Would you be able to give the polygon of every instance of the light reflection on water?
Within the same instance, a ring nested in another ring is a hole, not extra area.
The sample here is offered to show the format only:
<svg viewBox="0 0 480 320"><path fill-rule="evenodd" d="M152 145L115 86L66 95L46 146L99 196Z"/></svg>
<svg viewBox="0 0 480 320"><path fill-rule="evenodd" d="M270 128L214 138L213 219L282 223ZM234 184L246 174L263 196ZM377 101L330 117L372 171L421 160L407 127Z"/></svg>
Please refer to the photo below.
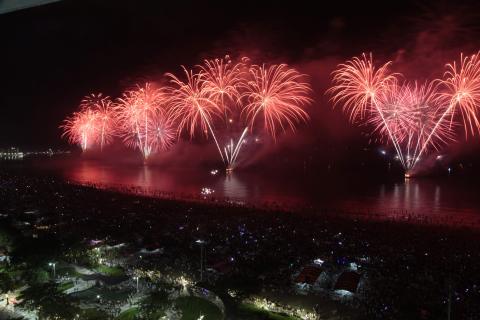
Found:
<svg viewBox="0 0 480 320"><path fill-rule="evenodd" d="M36 164L37 169L48 170L68 180L81 183L91 183L111 187L126 187L133 186L152 191L165 192L181 195L199 196L203 187L215 190L214 196L249 203L259 204L269 202L281 203L293 206L301 204L340 212L350 212L383 217L401 217L406 219L408 215L423 219L441 219L455 223L461 222L468 225L480 223L480 199L477 195L478 191L470 186L450 182L448 177L436 180L420 179L411 179L403 181L367 183L353 179L338 179L334 177L318 179L303 175L298 177L284 176L280 173L274 176L267 176L262 173L236 172L226 175L221 171L214 175L210 173L211 169L192 169L184 170L138 165L113 165L91 160L45 162L40 165Z"/></svg>
<svg viewBox="0 0 480 320"><path fill-rule="evenodd" d="M247 186L238 179L236 173L232 173L227 175L222 179L220 179L220 184L223 189L223 196L234 199L248 199L248 191Z"/></svg>

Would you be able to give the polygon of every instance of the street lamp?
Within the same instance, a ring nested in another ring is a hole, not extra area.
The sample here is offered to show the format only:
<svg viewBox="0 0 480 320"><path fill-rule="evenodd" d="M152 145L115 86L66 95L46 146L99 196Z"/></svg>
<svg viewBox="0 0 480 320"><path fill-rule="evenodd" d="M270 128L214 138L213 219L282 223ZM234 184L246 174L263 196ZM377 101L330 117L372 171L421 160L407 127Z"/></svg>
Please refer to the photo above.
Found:
<svg viewBox="0 0 480 320"><path fill-rule="evenodd" d="M196 240L196 243L200 245L200 281L203 281L203 272L204 264L205 256L204 258L205 252L204 248L205 242L204 240L198 239L200 240Z"/></svg>
<svg viewBox="0 0 480 320"><path fill-rule="evenodd" d="M50 262L48 265L53 268L53 277L55 280L56 276L56 262Z"/></svg>
<svg viewBox="0 0 480 320"><path fill-rule="evenodd" d="M135 280L136 280L136 291L138 294L139 290L139 278L140 277L136 276L132 278Z"/></svg>

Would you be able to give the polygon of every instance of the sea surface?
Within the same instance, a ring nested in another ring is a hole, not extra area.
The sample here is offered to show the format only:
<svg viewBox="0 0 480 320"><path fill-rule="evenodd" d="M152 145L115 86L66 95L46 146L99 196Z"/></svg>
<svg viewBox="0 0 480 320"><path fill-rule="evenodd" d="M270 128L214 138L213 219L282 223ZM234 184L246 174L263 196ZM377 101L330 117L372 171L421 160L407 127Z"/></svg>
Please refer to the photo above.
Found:
<svg viewBox="0 0 480 320"><path fill-rule="evenodd" d="M134 191L156 196L170 196L190 198L208 198L213 197L250 205L279 205L291 209L305 207L342 214L350 214L379 219L387 219L415 221L467 226L480 228L480 187L457 178L453 175L436 178L423 178L405 179L401 177L380 179L370 179L364 176L317 175L306 171L301 174L269 173L261 171L236 171L227 175L222 168L190 168L186 169L168 168L151 165L135 164L122 165L98 160L71 157L20 160L12 164L0 163L2 167L12 166L41 173L46 173L76 183L93 185L103 188L111 188L126 192Z"/></svg>

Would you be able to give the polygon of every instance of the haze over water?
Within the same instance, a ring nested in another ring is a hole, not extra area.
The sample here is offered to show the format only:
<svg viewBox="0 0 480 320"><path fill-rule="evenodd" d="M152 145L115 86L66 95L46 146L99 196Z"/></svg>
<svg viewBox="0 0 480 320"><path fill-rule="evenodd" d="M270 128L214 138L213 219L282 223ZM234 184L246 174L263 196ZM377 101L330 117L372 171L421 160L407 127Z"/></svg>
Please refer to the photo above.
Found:
<svg viewBox="0 0 480 320"><path fill-rule="evenodd" d="M188 198L201 197L203 187L215 191L212 195L218 198L227 198L236 202L259 205L277 203L293 209L306 206L331 212L359 214L364 216L382 219L386 218L419 220L452 225L462 225L480 227L480 203L479 190L453 175L434 179L423 178L406 180L400 179L376 179L370 182L360 177L339 177L334 174L313 178L308 172L300 175L270 174L265 172L239 171L226 175L221 168L201 168L175 169L149 165L122 165L93 160L70 157L58 159L25 160L19 165L28 170L32 169L36 172L49 173L66 180L82 184L93 184L103 187L123 190L133 187L149 193L165 193ZM218 169L218 173L212 174L213 169Z"/></svg>

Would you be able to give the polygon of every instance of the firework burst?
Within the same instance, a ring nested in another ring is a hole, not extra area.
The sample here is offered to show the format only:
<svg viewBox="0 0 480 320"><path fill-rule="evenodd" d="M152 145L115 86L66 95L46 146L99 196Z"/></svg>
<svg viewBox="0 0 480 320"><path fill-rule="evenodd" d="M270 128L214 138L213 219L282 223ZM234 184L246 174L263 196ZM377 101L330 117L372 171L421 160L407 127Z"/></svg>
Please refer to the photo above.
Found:
<svg viewBox="0 0 480 320"><path fill-rule="evenodd" d="M142 155L145 160L149 157L152 152L156 151L157 146L162 146L162 142L158 140L159 138L157 131L158 126L156 124L159 118L159 114L163 116L164 111L163 109L166 97L165 92L160 89L155 87L148 82L143 86L138 86L132 90L126 91L120 99L116 108L116 114L121 124L121 134L126 145L135 149L139 149Z"/></svg>
<svg viewBox="0 0 480 320"><path fill-rule="evenodd" d="M454 140L452 128L453 126L441 121L439 122L441 115L442 105L438 103L437 94L437 85L433 82L420 85L417 83L391 86L389 91L385 91L379 99L380 112L371 113L371 118L366 122L372 124L375 130L380 136L388 139L391 133L399 147L400 153L396 155L399 157L407 172L414 168L420 157L420 153L423 148L428 149L437 149L444 144ZM428 138L438 124L436 123L440 123L431 139Z"/></svg>
<svg viewBox="0 0 480 320"><path fill-rule="evenodd" d="M176 129L173 121L169 118L168 114L162 111L158 111L155 116L150 119L149 129L150 143L150 149L154 151L163 150L168 150L174 143L176 139Z"/></svg>
<svg viewBox="0 0 480 320"><path fill-rule="evenodd" d="M232 106L239 103L240 94L239 90L243 80L242 73L243 63L233 63L228 55L223 59L219 59L205 60L203 65L198 66L204 75L205 88L210 92L212 98L215 102L223 111L224 122L227 126L233 123L233 111ZM224 155L219 147L218 150L227 167L227 171L233 169L244 138L247 130L245 128L238 139L237 143L234 146L233 139L223 147Z"/></svg>
<svg viewBox="0 0 480 320"><path fill-rule="evenodd" d="M466 136L468 136L469 131L473 135L480 130L479 112L480 94L480 60L479 53L468 56L461 55L459 65L455 62L446 65L447 70L444 75L444 79L439 80L439 85L442 89L437 96L438 101L443 107L440 117L431 131L419 153L419 157L425 152L430 141L436 137L442 131L445 126L445 121L449 119L449 128L451 128L454 121L455 114L460 110L463 126Z"/></svg>
<svg viewBox="0 0 480 320"><path fill-rule="evenodd" d="M304 75L284 64L274 65L269 67L254 65L249 68L249 79L243 83L243 91L242 96L246 101L246 105L242 111L251 129L254 125L258 116L263 117L263 125L265 129L275 140L276 134L279 130L284 131L288 128L294 131L298 123L308 121L309 117L303 107L313 102L310 97L311 89L309 84L302 81Z"/></svg>
<svg viewBox="0 0 480 320"><path fill-rule="evenodd" d="M440 98L438 81L422 84L399 84L398 80L399 74L388 72L389 62L376 69L373 63L372 56L363 54L360 58L356 57L340 66L333 74L334 86L326 92L331 94L334 105L343 104L343 109L348 115L351 122L359 122L373 126L373 133L377 133L380 138L389 140L394 147L398 158L407 173L413 169L425 151L431 148L435 148L454 139L453 130L454 122L452 121L448 124L443 121L447 114Z"/></svg>
<svg viewBox="0 0 480 320"><path fill-rule="evenodd" d="M168 149L184 132L192 139L199 133L206 138L212 137L220 155L228 170L233 169L248 132L258 123L262 124L266 132L276 140L277 133L288 129L295 130L297 124L309 120L308 115L303 108L312 102L310 85L303 81L304 75L284 64L269 66L250 65L248 58L242 58L240 62L233 62L228 55L223 58L207 60L190 71L183 67L184 78L168 73L169 87L157 88L148 83L124 92L122 96L114 102L108 97L101 94L93 94L85 97L81 102L80 110L66 120L62 127L71 142L80 144L83 150L87 150L93 144L98 144L101 149L112 141L115 136L120 136L126 146L139 150L145 160L155 151ZM221 148L215 130L220 125L225 126L231 133L238 134L238 138L226 138L227 143Z"/></svg>
<svg viewBox="0 0 480 320"><path fill-rule="evenodd" d="M237 101L239 97L239 88L242 81L242 63L233 63L228 55L223 59L204 60L204 65L198 66L202 72L205 85L205 90L209 91L212 99L226 111L228 110L228 106L225 101L226 98L232 101Z"/></svg>
<svg viewBox="0 0 480 320"><path fill-rule="evenodd" d="M469 132L473 135L480 130L479 112L480 110L480 60L479 53L468 56L461 55L459 65L455 62L446 65L447 69L445 73L445 79L440 82L444 89L439 98L444 104L448 106L444 113L447 116L453 117L457 110L460 112L466 136Z"/></svg>
<svg viewBox="0 0 480 320"><path fill-rule="evenodd" d="M63 131L62 137L67 137L70 143L80 145L82 151L88 150L96 139L97 135L97 130L96 126L97 120L97 115L92 109L88 108L84 108L80 111L75 113L70 117L66 119L61 127Z"/></svg>
<svg viewBox="0 0 480 320"><path fill-rule="evenodd" d="M96 115L95 128L97 132L95 136L96 138L96 143L100 145L100 149L103 150L104 146L110 144L117 133L117 130L115 114L115 105L111 99L107 96L103 96L103 93L93 94L85 97L84 98L79 106L83 109L89 109L93 110Z"/></svg>
<svg viewBox="0 0 480 320"><path fill-rule="evenodd" d="M204 78L204 72L194 73L192 70L188 71L183 67L186 77L186 81L184 82L172 74L167 74L172 85L169 89L169 112L174 120L178 120L178 130L179 134L185 130L193 138L198 128L207 138L209 133L213 133L212 124L215 117L219 117L222 112L222 108L216 103L215 99Z"/></svg>
<svg viewBox="0 0 480 320"><path fill-rule="evenodd" d="M362 57L355 57L344 64L340 64L338 69L333 72L333 82L336 84L326 92L332 95L331 99L334 105L342 104L344 112L348 114L351 122L364 119L367 113L371 111L372 105L375 105L376 97L388 94L390 88L396 84L398 74L392 73L389 70L391 62L387 62L379 68L376 68L373 63L372 54L362 54Z"/></svg>
<svg viewBox="0 0 480 320"><path fill-rule="evenodd" d="M192 140L198 128L206 138L211 133L223 162L225 162L222 152L212 126L214 118L221 117L222 111L222 107L216 102L214 91L209 86L209 82L205 81L205 74L201 71L197 73L182 67L186 76L186 81L184 82L171 73L167 74L170 80L172 86L168 88L169 96L169 116L178 123L178 136L183 130L187 131Z"/></svg>

